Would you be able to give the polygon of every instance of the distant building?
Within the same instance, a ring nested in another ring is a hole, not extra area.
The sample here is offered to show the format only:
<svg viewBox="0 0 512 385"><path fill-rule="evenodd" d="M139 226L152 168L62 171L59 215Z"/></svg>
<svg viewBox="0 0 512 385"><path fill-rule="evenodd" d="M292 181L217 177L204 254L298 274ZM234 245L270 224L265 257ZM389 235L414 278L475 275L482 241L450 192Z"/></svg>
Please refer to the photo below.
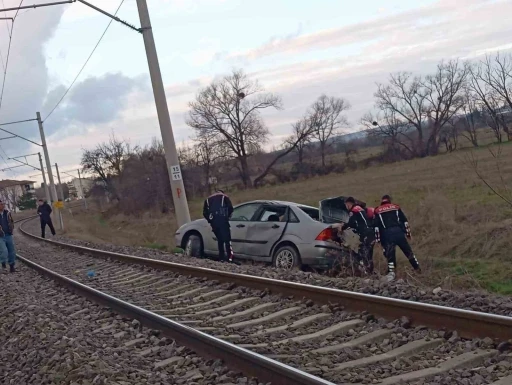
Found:
<svg viewBox="0 0 512 385"><path fill-rule="evenodd" d="M81 179L81 182L83 190L82 192L80 186L80 180L77 178L75 178L68 182L67 183L70 197L81 198L88 193L88 192L92 187L94 185L94 181L90 179L84 178Z"/></svg>
<svg viewBox="0 0 512 385"><path fill-rule="evenodd" d="M6 208L14 212L17 212L17 203L20 197L26 193L35 194L35 188L34 186L35 182L31 181L24 180L20 181L16 180L0 180L0 198L5 204Z"/></svg>

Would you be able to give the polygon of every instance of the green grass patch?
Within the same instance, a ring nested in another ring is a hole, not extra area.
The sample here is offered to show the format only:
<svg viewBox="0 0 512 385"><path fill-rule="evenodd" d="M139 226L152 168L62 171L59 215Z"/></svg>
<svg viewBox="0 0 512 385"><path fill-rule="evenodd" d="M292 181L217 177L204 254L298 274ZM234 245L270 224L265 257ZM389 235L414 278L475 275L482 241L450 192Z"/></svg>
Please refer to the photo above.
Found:
<svg viewBox="0 0 512 385"><path fill-rule="evenodd" d="M506 295L512 295L512 273L509 267L504 268L503 264L498 261L482 260L459 260L441 259L435 261L434 268L436 269L449 271L452 275L460 277L469 276L481 285L483 289L499 294Z"/></svg>
<svg viewBox="0 0 512 385"><path fill-rule="evenodd" d="M144 244L144 247L157 250L163 251L167 251L168 247L166 245L154 242L152 242Z"/></svg>

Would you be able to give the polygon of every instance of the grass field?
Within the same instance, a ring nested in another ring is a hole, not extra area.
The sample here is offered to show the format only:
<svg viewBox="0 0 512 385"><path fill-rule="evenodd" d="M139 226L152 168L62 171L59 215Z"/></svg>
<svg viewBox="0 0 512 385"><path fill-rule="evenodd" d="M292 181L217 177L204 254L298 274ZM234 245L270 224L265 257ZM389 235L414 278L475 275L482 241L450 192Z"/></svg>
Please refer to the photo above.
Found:
<svg viewBox="0 0 512 385"><path fill-rule="evenodd" d="M391 194L396 202L400 204L409 218L413 232L413 246L425 273L417 283L448 288L483 288L490 291L512 295L512 207L506 204L486 187L465 160L471 150L465 150L434 157L378 166L291 183L231 193L234 204L258 198L293 201L317 206L320 199L331 196L352 195L372 205L376 205L383 194ZM175 225L172 217L148 212L140 218L91 211L87 214L75 209L72 215L66 213L67 235L84 240L172 250ZM479 162L478 168L482 175L504 195L512 196L506 186L512 182L512 145L503 145L499 173L496 161L486 147L472 150ZM200 218L203 200L190 201L192 218ZM408 264L404 257L399 257L399 268L404 271ZM384 265L380 251L376 251L374 259Z"/></svg>

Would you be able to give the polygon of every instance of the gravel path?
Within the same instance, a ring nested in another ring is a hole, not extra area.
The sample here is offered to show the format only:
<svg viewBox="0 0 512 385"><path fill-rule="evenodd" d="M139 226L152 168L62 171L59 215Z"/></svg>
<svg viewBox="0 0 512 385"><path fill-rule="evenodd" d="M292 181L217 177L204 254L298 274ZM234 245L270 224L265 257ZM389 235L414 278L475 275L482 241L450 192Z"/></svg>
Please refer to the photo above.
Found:
<svg viewBox="0 0 512 385"><path fill-rule="evenodd" d="M56 236L55 240L78 245L147 258L193 265L238 273L303 283L388 297L415 301L484 312L503 315L512 316L512 297L494 295L483 292L473 291L459 292L447 291L435 288L418 287L402 280L392 283L383 282L378 280L365 279L352 277L348 278L335 278L315 273L298 271L285 271L259 265L255 266L244 264L240 266L214 261L209 259L187 258L182 255L167 253L151 249L101 244L97 244ZM23 228L35 234L39 234L39 226L37 221L28 221Z"/></svg>
<svg viewBox="0 0 512 385"><path fill-rule="evenodd" d="M217 361L206 361L189 350L160 335L156 330L141 329L138 321L124 318L103 307L94 304L69 292L50 281L44 279L21 263L16 274L0 274L0 372L0 384L81 384L85 385L172 384L202 385L225 384L247 384L258 385L257 381L232 372ZM158 347L160 351L150 354L140 354L150 347ZM163 360L174 358L166 365L162 365Z"/></svg>

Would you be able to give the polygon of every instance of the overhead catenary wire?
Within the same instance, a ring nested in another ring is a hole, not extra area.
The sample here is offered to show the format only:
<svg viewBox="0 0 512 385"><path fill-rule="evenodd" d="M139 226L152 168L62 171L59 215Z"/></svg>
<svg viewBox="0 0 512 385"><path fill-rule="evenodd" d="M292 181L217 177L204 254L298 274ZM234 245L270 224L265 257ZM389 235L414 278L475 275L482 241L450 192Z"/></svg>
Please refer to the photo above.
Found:
<svg viewBox="0 0 512 385"><path fill-rule="evenodd" d="M11 49L15 21L17 16L18 16L19 10L17 10L15 15L12 21L10 32L9 33L8 22L6 21L7 25L6 26L8 32L9 38L8 48L6 57L5 62L3 65L3 73L4 73L0 95L0 113L2 108L6 81ZM9 158L2 146L0 144L0 149L4 154L6 158ZM9 166L5 158L0 153L0 156L5 164ZM10 170L13 175L17 176L17 174L14 170ZM20 8L22 5L24 0L21 0L19 6ZM4 3L4 0L1 1ZM3 58L2 61L3 64Z"/></svg>
<svg viewBox="0 0 512 385"><path fill-rule="evenodd" d="M54 112L67 95L78 79L87 65L106 34L114 20L115 19L111 19L93 49L89 56L70 85L66 90L55 106L52 109L44 119L43 122L46 122L47 120ZM121 0L120 4L114 14L115 17L119 11L125 0Z"/></svg>

